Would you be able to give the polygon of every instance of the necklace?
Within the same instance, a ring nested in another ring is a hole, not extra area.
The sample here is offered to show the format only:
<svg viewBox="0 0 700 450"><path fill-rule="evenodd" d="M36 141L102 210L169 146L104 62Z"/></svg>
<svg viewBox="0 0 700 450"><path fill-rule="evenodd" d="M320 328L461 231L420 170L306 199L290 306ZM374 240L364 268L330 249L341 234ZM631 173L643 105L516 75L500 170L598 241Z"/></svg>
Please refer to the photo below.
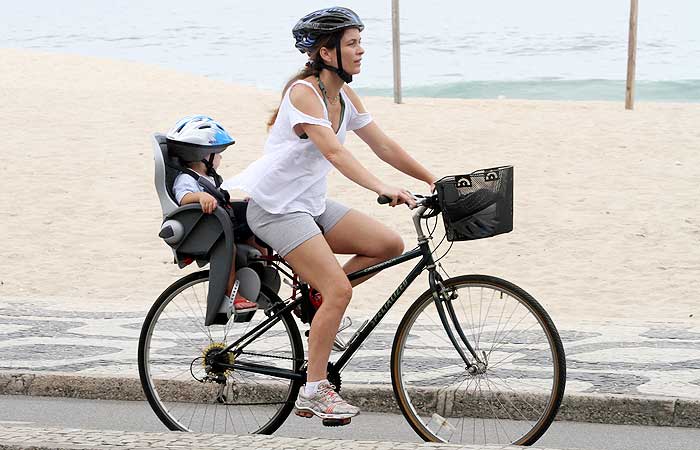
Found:
<svg viewBox="0 0 700 450"><path fill-rule="evenodd" d="M331 98L329 97L328 96L324 83L323 83L318 75L316 75L316 78L318 82L319 86L324 98L324 102L327 100L333 105L338 102L338 101L340 97L340 93Z"/></svg>

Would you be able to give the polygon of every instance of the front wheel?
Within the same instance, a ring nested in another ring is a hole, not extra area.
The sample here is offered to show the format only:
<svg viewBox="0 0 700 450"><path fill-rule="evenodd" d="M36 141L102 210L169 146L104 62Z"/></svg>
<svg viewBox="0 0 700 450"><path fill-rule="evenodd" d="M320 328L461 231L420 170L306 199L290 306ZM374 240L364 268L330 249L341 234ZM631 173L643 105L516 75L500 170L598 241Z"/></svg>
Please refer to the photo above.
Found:
<svg viewBox="0 0 700 450"><path fill-rule="evenodd" d="M278 322L238 353L219 353L268 317L262 310L256 311L250 322L235 322L232 317L227 325L204 326L208 287L208 271L202 271L185 276L174 283L160 295L146 317L139 340L138 357L139 372L143 388L151 407L165 425L172 430L200 432L245 434L252 433L270 434L282 424L291 411L301 382L235 369L217 367L217 362L228 364L249 364L299 372L304 362L303 347L297 326L290 313L285 313ZM263 285L261 294L271 304L283 301Z"/></svg>
<svg viewBox="0 0 700 450"><path fill-rule="evenodd" d="M454 318L446 315L456 340L468 358L469 364L465 363L448 336L439 315L431 290L426 291L409 309L400 323L393 345L391 359L392 384L399 407L414 430L425 440L463 444L500 444L531 445L546 431L556 415L564 393L566 374L564 350L559 335L548 314L532 296L513 284L498 278L480 275L466 275L443 281L447 300L441 301L445 311L453 310ZM475 359L461 338L457 325L476 355Z"/></svg>

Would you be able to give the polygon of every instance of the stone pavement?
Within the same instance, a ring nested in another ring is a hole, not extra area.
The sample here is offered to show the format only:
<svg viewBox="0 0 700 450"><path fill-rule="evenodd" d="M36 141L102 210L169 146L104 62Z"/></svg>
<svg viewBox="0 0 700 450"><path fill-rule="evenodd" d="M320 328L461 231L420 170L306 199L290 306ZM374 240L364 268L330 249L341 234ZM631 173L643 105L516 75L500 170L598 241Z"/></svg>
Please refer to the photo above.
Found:
<svg viewBox="0 0 700 450"><path fill-rule="evenodd" d="M242 450L391 450L515 450L523 448L514 446L483 446L439 444L398 443L375 441L355 441L312 438L306 439L273 437L260 435L248 435L238 436L214 434L186 433L154 433L46 428L14 427L0 427L0 449L56 449L104 450L113 449L195 449L234 448ZM542 447L529 447L535 449Z"/></svg>
<svg viewBox="0 0 700 450"><path fill-rule="evenodd" d="M565 400L558 418L611 423L660 424L683 426L700 426L700 327L657 322L634 323L610 322L579 322L574 325L557 323L565 347L568 375ZM145 312L113 311L71 311L60 303L48 308L45 303L32 304L12 299L0 299L0 394L60 395L93 398L142 399L136 360L138 339ZM396 324L383 323L375 331L343 372L343 387L351 385L380 399L373 409L379 411L396 411L390 385L389 356ZM363 357L363 350L371 354Z"/></svg>

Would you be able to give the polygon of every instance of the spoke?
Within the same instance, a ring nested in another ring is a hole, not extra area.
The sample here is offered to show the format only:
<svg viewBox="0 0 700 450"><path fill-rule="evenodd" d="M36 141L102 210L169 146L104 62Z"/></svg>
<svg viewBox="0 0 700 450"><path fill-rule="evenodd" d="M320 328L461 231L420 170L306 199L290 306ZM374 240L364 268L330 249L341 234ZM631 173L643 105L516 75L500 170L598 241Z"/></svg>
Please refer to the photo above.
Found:
<svg viewBox="0 0 700 450"><path fill-rule="evenodd" d="M192 427L191 426L192 422L194 419L195 414L198 407L198 402L197 404L195 401L193 410L192 415L190 418L190 420L187 426L187 428L191 430Z"/></svg>
<svg viewBox="0 0 700 450"><path fill-rule="evenodd" d="M475 342L474 337L473 327L473 323L470 323L464 306L464 302L460 301L459 302L459 303L463 312L465 321L468 325L472 336L473 342ZM471 298L470 287L466 285L467 295L469 298L470 304L471 302ZM458 298L454 300L460 299L459 298L460 293L459 295L458 293ZM457 288L454 289L458 290Z"/></svg>
<svg viewBox="0 0 700 450"><path fill-rule="evenodd" d="M206 335L209 337L210 341L213 341L211 335L207 329L197 321L189 315L176 303L172 301L171 300L170 304L173 304L184 316L198 328ZM188 301L187 303L188 305L194 314L196 314L192 309Z"/></svg>
<svg viewBox="0 0 700 450"><path fill-rule="evenodd" d="M180 371L174 375L167 379L170 380L174 380L174 379L182 374L190 371L190 367L187 367L187 368ZM159 372L165 374L166 372L167 371L163 370ZM155 384L155 379L152 375L151 378L154 382Z"/></svg>
<svg viewBox="0 0 700 450"><path fill-rule="evenodd" d="M234 434L237 434L235 421L234 420L229 410L229 405L226 405L226 407L227 419L230 421L232 428Z"/></svg>
<svg viewBox="0 0 700 450"><path fill-rule="evenodd" d="M481 338L486 322L487 317L488 319L488 314L490 310L495 296L497 291L493 288L491 297L489 301L489 305L484 316L484 320L480 325L479 334L479 338L477 342L477 347L480 347ZM481 316L480 319L481 321Z"/></svg>
<svg viewBox="0 0 700 450"><path fill-rule="evenodd" d="M475 334L476 323L474 320L473 309L473 305L471 291L471 287L469 286L468 285L467 290L469 299L469 303L471 320L471 332L473 341L476 345L477 339Z"/></svg>
<svg viewBox="0 0 700 450"><path fill-rule="evenodd" d="M535 388L536 392L541 392L544 390L544 392L550 392L551 390L550 388L544 389L543 386L541 385L531 383L521 379L518 379L518 383L521 385L527 386ZM498 380L505 384L505 380L504 378L494 374L491 374L491 379L493 384L496 384L495 380ZM512 392L517 392L516 390ZM509 385L506 387L510 387Z"/></svg>
<svg viewBox="0 0 700 450"><path fill-rule="evenodd" d="M481 417L484 442L485 445L488 441L486 435L486 426L484 417ZM483 394L483 392L481 388L481 380L477 378L477 384L480 396L480 398L485 398Z"/></svg>
<svg viewBox="0 0 700 450"><path fill-rule="evenodd" d="M529 331L534 327L539 325L539 322L534 322L530 326L524 329L522 329L513 337L516 338L520 336L525 332ZM500 345L493 347L493 350L497 351L498 350L509 343L504 341ZM518 326L526 316L525 316L514 326ZM509 334L516 328L514 327L507 333ZM548 341L546 334L545 337L546 342L550 342ZM508 340L512 341L515 339L510 339Z"/></svg>
<svg viewBox="0 0 700 450"><path fill-rule="evenodd" d="M520 319L517 323L501 336L497 339L494 335L494 342L492 345L492 350L497 350L501 347L507 343L506 338L527 318L531 317L530 311L526 309L525 313ZM540 324L535 320L529 327L525 329L521 329L515 337L521 336L523 332L528 331L533 327ZM495 342L499 342L498 341L502 342L499 346L495 346ZM508 339L509 341L513 341L515 339Z"/></svg>
<svg viewBox="0 0 700 450"><path fill-rule="evenodd" d="M182 301L186 303L189 309L192 313L192 317L196 317L200 318L205 319L205 314L202 308L197 289L200 288L203 290L205 300L206 302L206 294L207 290L205 286L207 283L206 281L201 283L191 285L188 289L184 289L180 292L182 300ZM194 302L196 306L199 311L199 315L190 302L190 295L194 297Z"/></svg>
<svg viewBox="0 0 700 450"><path fill-rule="evenodd" d="M493 351L493 347L496 343L498 341L497 338L503 317L506 305L506 299L511 297L510 296L506 294L506 298L504 300L503 298L502 306L503 304L501 311L499 315L498 321L496 326L496 330L494 332L493 342L491 347L488 352L489 354Z"/></svg>
<svg viewBox="0 0 700 450"><path fill-rule="evenodd" d="M436 353L437 355L439 350L437 347L427 348L424 350L421 349L416 347L411 347L410 350L415 350L423 356L427 358L428 359L435 359L436 357ZM453 359L458 359L461 363L461 358L455 358ZM431 353L428 351L432 350L433 352ZM418 369L422 372L424 371L420 369ZM409 351L409 348L405 349Z"/></svg>
<svg viewBox="0 0 700 450"><path fill-rule="evenodd" d="M497 380L501 382L504 386L514 392L519 392L514 389L511 386L506 380L506 379L495 374L491 374L491 379L493 384L495 385ZM553 386L552 382L552 388L547 388L545 391L541 385L533 384L529 382L525 381L521 379L518 379L518 383L526 386L530 386L536 389L537 392L551 392Z"/></svg>
<svg viewBox="0 0 700 450"><path fill-rule="evenodd" d="M171 332L175 336L180 338L190 343L192 347L197 349L200 351L202 350L201 345L195 342L187 335L183 333L180 333L171 328L156 322L157 328L153 330L157 332L157 329L164 329ZM169 312L164 309L160 316L165 318L167 320L171 320L168 318Z"/></svg>
<svg viewBox="0 0 700 450"><path fill-rule="evenodd" d="M216 432L215 425L216 427L216 417L218 408L214 404L214 418L212 422L212 434Z"/></svg>
<svg viewBox="0 0 700 450"><path fill-rule="evenodd" d="M525 313L516 324L512 326L510 330L509 330L499 337L500 336L493 336L494 343L500 340L505 340L505 338L509 336L512 331L524 320L532 314L530 310L526 308L518 301L517 307L513 308L513 310L508 317L508 323L518 309L520 307L525 308ZM530 325L530 328L540 323L535 321L533 325ZM503 330L505 330L505 326L504 324ZM493 344L491 349L494 349ZM499 348L497 347L495 349L496 350Z"/></svg>
<svg viewBox="0 0 700 450"><path fill-rule="evenodd" d="M205 402L204 405L204 409L205 407L204 413L202 416L202 425L200 426L200 430L203 430L204 428L204 424L207 414L209 404Z"/></svg>
<svg viewBox="0 0 700 450"><path fill-rule="evenodd" d="M492 414L495 427L494 428L496 432L497 438L497 442L501 443L500 442L500 438L498 435L498 429L496 425L496 423L500 423L497 412L494 410L493 403L491 399L492 395L491 394L487 400L487 403ZM483 443L486 443L486 439L485 442ZM487 383L488 385L488 380Z"/></svg>
<svg viewBox="0 0 700 450"><path fill-rule="evenodd" d="M435 333L430 327L423 325L418 326L424 329L432 334L436 337L450 346L453 344L447 339ZM444 330L444 326L441 321L438 324L432 316L428 314L427 317L433 324L435 328ZM420 312L427 312L427 308L431 305L429 305ZM433 302L431 303L436 309L435 313L437 314L437 308ZM417 319L420 315L420 313L419 312L416 316ZM415 320L414 323L415 325Z"/></svg>
<svg viewBox="0 0 700 450"><path fill-rule="evenodd" d="M496 395L495 396L495 397L499 404L502 410L505 411L508 416L509 420L514 421L507 407L501 402L500 398ZM496 420L498 424L501 424L501 427L509 442L512 443L513 441L510 437L510 436L506 429L503 425L500 420ZM488 376L485 377L487 385L488 384L490 384L488 377ZM496 433L497 431L497 426L496 428Z"/></svg>
<svg viewBox="0 0 700 450"><path fill-rule="evenodd" d="M241 419L246 430L249 430L249 428L245 419L245 414L244 414L240 411L239 410L239 414L241 418Z"/></svg>
<svg viewBox="0 0 700 450"><path fill-rule="evenodd" d="M198 295L196 289L193 289L193 294L196 300L196 305L197 305L200 312L200 317L202 317L206 318L206 314L204 310L202 309L202 305ZM202 287L204 297L206 303L208 288L208 282L204 282L199 285ZM205 289L205 284L207 284L207 286Z"/></svg>
<svg viewBox="0 0 700 450"><path fill-rule="evenodd" d="M521 352L509 352L508 355L499 360L492 363L490 361L489 366L489 368L493 369L503 365L505 362L510 360L517 355L521 355ZM519 359L521 359L525 356L520 356L520 358L518 358L510 362L515 362Z"/></svg>
<svg viewBox="0 0 700 450"><path fill-rule="evenodd" d="M508 395L507 400L520 415L524 421L531 423L531 419L528 419L526 415L522 413L520 409L514 404L512 400L511 401ZM522 402L532 410L532 411L537 412L538 410L527 401L525 396L523 396ZM502 379L498 379L515 393L516 391L509 386L507 382ZM541 417L541 414L538 415ZM496 385L494 382L494 386Z"/></svg>

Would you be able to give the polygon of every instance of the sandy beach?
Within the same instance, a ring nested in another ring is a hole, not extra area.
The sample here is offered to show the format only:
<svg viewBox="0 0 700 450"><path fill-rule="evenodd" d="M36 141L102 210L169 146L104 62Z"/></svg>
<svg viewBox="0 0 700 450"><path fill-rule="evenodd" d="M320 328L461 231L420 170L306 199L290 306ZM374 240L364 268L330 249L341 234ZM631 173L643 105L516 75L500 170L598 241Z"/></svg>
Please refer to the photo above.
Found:
<svg viewBox="0 0 700 450"><path fill-rule="evenodd" d="M700 104L638 103L634 111L625 111L623 102L566 102L495 100L405 99L405 104L395 105L390 98L363 98L378 124L437 175L450 175L505 164L515 165L515 227L512 233L485 240L456 243L444 265L449 274L484 273L506 278L535 295L557 321L598 320L682 322L699 328L700 296ZM221 173L229 178L261 155L268 116L279 100L279 94L136 63L17 50L0 50L0 118L3 140L0 205L2 245L0 268L0 300L70 304L76 309L94 309L96 303L129 310L146 310L164 288L185 272L172 265L172 251L157 237L162 214L153 184L152 132L165 132L180 116L205 112L223 123L238 142L224 153ZM416 243L409 209L378 206L373 195L335 172L330 179L330 195L385 222L401 233L408 249ZM411 267L407 265L385 272L355 290L351 315L361 317L378 308ZM345 145L380 178L422 193L427 188L380 162L363 142L352 134ZM427 284L421 282L412 288L400 305L405 308Z"/></svg>

